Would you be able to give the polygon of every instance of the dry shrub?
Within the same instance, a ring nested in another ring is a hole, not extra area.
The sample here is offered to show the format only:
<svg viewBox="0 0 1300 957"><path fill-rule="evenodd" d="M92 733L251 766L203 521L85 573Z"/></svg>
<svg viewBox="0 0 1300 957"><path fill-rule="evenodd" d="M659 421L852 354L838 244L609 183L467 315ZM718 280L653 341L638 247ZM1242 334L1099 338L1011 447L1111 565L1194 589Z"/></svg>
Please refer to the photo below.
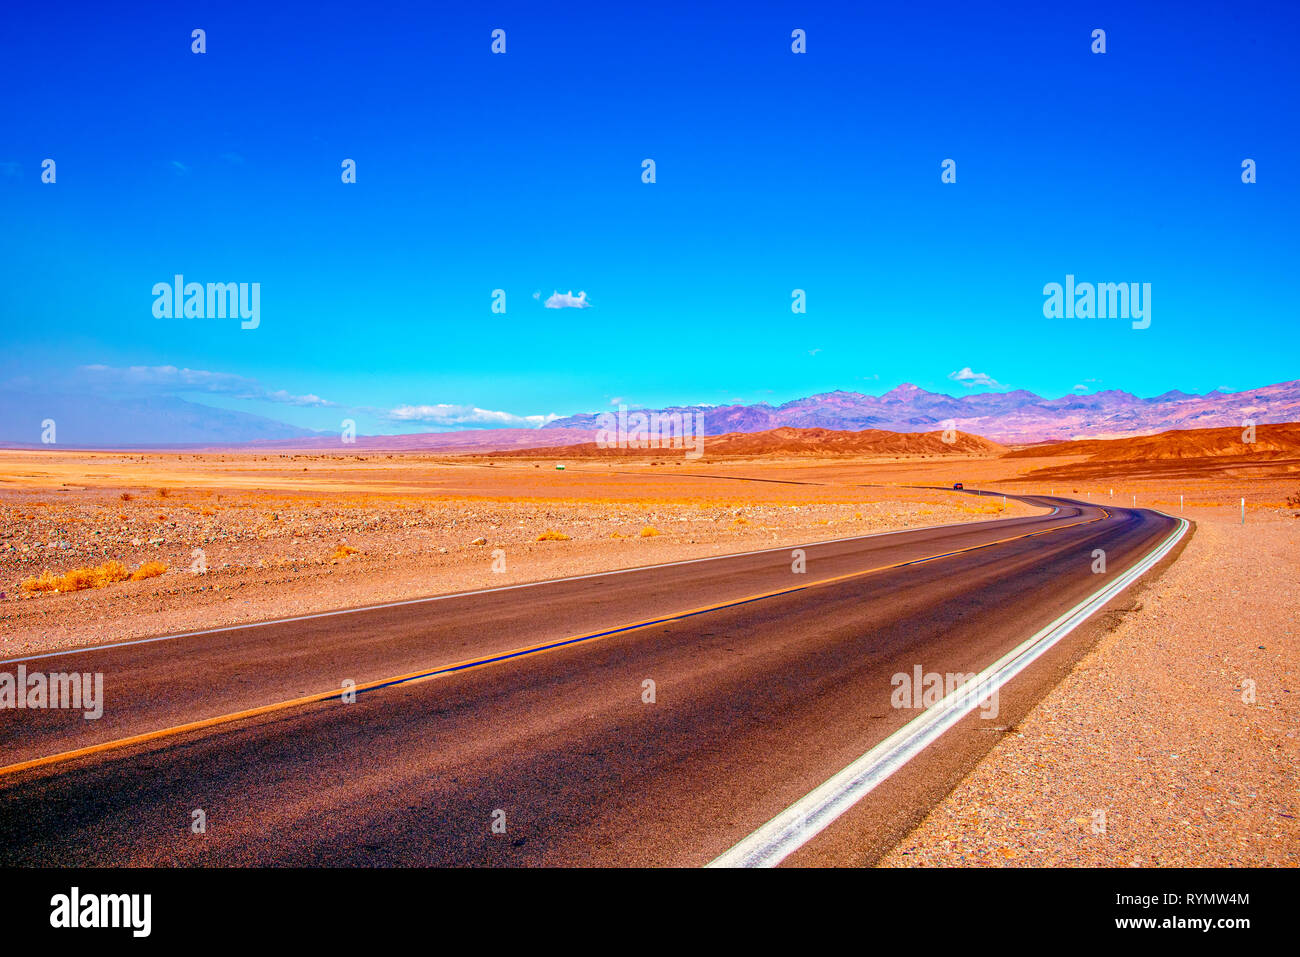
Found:
<svg viewBox="0 0 1300 957"><path fill-rule="evenodd" d="M24 593L41 592L65 592L104 587L110 584L127 579L130 575L125 565L117 561L109 561L98 567L85 567L74 569L60 576L55 576L47 569L37 578L30 578L23 581L20 586Z"/></svg>
<svg viewBox="0 0 1300 957"><path fill-rule="evenodd" d="M97 568L84 567L68 571L59 581L59 591L76 591L104 586L108 583L105 576L100 575Z"/></svg>
<svg viewBox="0 0 1300 957"><path fill-rule="evenodd" d="M644 538L657 536L661 533L657 529L651 526L646 526L641 529L640 536Z"/></svg>
<svg viewBox="0 0 1300 957"><path fill-rule="evenodd" d="M358 548L352 546L340 544L335 549L329 557L330 560L345 558L360 551Z"/></svg>
<svg viewBox="0 0 1300 957"><path fill-rule="evenodd" d="M167 569L166 564L158 561L149 561L142 564L130 577L130 581L138 581L162 575Z"/></svg>
<svg viewBox="0 0 1300 957"><path fill-rule="evenodd" d="M25 593L57 591L59 579L46 568L40 576L23 580L20 585L21 590Z"/></svg>
<svg viewBox="0 0 1300 957"><path fill-rule="evenodd" d="M157 488L157 493L158 497L162 498L166 498L170 493L170 489L163 487Z"/></svg>
<svg viewBox="0 0 1300 957"><path fill-rule="evenodd" d="M127 492L122 492L119 497L123 502L130 501L135 497L131 493Z"/></svg>
<svg viewBox="0 0 1300 957"><path fill-rule="evenodd" d="M553 530L547 530L537 537L536 541L563 541L570 540L570 536L559 531Z"/></svg>

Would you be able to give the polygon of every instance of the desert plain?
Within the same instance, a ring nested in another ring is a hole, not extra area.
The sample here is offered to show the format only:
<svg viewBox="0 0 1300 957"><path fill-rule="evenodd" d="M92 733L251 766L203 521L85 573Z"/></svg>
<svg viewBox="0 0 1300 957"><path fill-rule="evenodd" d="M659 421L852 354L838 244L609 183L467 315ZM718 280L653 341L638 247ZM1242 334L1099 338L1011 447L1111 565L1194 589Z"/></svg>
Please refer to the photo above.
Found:
<svg viewBox="0 0 1300 957"><path fill-rule="evenodd" d="M1177 560L1118 599L1109 631L1075 668L883 862L888 865L1300 865L1300 639L1300 428L1262 426L1257 448L1213 434L1169 433L1175 438L1004 450L972 443L945 453L923 444L910 454L815 453L804 443L752 444L692 460L678 452L614 455L558 450L451 456L408 452L156 452L0 451L0 657L13 658L64 648L723 554L955 522L980 521L1037 511L1003 494L1053 494L1105 504L1154 508L1192 520L1195 529ZM955 481L987 494L953 491ZM118 574L93 577L110 562Z"/></svg>

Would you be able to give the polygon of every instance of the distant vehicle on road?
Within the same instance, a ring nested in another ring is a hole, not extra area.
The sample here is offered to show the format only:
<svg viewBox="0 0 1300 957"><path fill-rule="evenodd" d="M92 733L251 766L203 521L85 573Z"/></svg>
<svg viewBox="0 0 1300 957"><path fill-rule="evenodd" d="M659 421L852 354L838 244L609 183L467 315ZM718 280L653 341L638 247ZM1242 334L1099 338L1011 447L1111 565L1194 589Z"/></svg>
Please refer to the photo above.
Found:
<svg viewBox="0 0 1300 957"><path fill-rule="evenodd" d="M964 484L960 482L953 483L953 490L964 490Z"/></svg>

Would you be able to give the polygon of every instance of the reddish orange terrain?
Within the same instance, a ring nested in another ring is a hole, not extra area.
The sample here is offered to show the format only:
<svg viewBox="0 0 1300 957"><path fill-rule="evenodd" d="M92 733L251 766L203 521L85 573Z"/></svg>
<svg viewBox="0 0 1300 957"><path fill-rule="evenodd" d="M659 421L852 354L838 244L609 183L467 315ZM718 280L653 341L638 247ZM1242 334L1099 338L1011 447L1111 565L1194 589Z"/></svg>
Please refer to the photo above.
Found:
<svg viewBox="0 0 1300 957"><path fill-rule="evenodd" d="M1003 446L982 437L958 431L951 432L901 433L879 430L848 431L819 428L797 428L785 427L754 433L736 432L704 437L700 445L701 456L709 458L743 456L778 458L792 456L926 456L997 455L1006 451ZM688 438L684 445L674 439L668 440L668 447L624 448L602 447L594 441L571 445L493 452L490 457L534 458L547 456L573 458L663 457L695 448L694 440Z"/></svg>

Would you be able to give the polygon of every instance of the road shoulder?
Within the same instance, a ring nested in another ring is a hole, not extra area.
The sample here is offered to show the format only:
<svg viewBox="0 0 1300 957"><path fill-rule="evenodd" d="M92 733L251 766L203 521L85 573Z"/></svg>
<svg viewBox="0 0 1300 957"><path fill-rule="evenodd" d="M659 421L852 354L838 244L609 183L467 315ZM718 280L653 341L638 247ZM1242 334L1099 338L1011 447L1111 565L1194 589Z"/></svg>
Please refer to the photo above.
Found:
<svg viewBox="0 0 1300 957"><path fill-rule="evenodd" d="M1300 774L1297 625L1300 620L1300 523L1289 517L1262 518L1245 527L1219 514L1197 517L1198 529L1174 563L1136 595L1136 603L1073 669L908 836L881 860L881 866L1296 866L1300 861L1300 809L1294 782Z"/></svg>

